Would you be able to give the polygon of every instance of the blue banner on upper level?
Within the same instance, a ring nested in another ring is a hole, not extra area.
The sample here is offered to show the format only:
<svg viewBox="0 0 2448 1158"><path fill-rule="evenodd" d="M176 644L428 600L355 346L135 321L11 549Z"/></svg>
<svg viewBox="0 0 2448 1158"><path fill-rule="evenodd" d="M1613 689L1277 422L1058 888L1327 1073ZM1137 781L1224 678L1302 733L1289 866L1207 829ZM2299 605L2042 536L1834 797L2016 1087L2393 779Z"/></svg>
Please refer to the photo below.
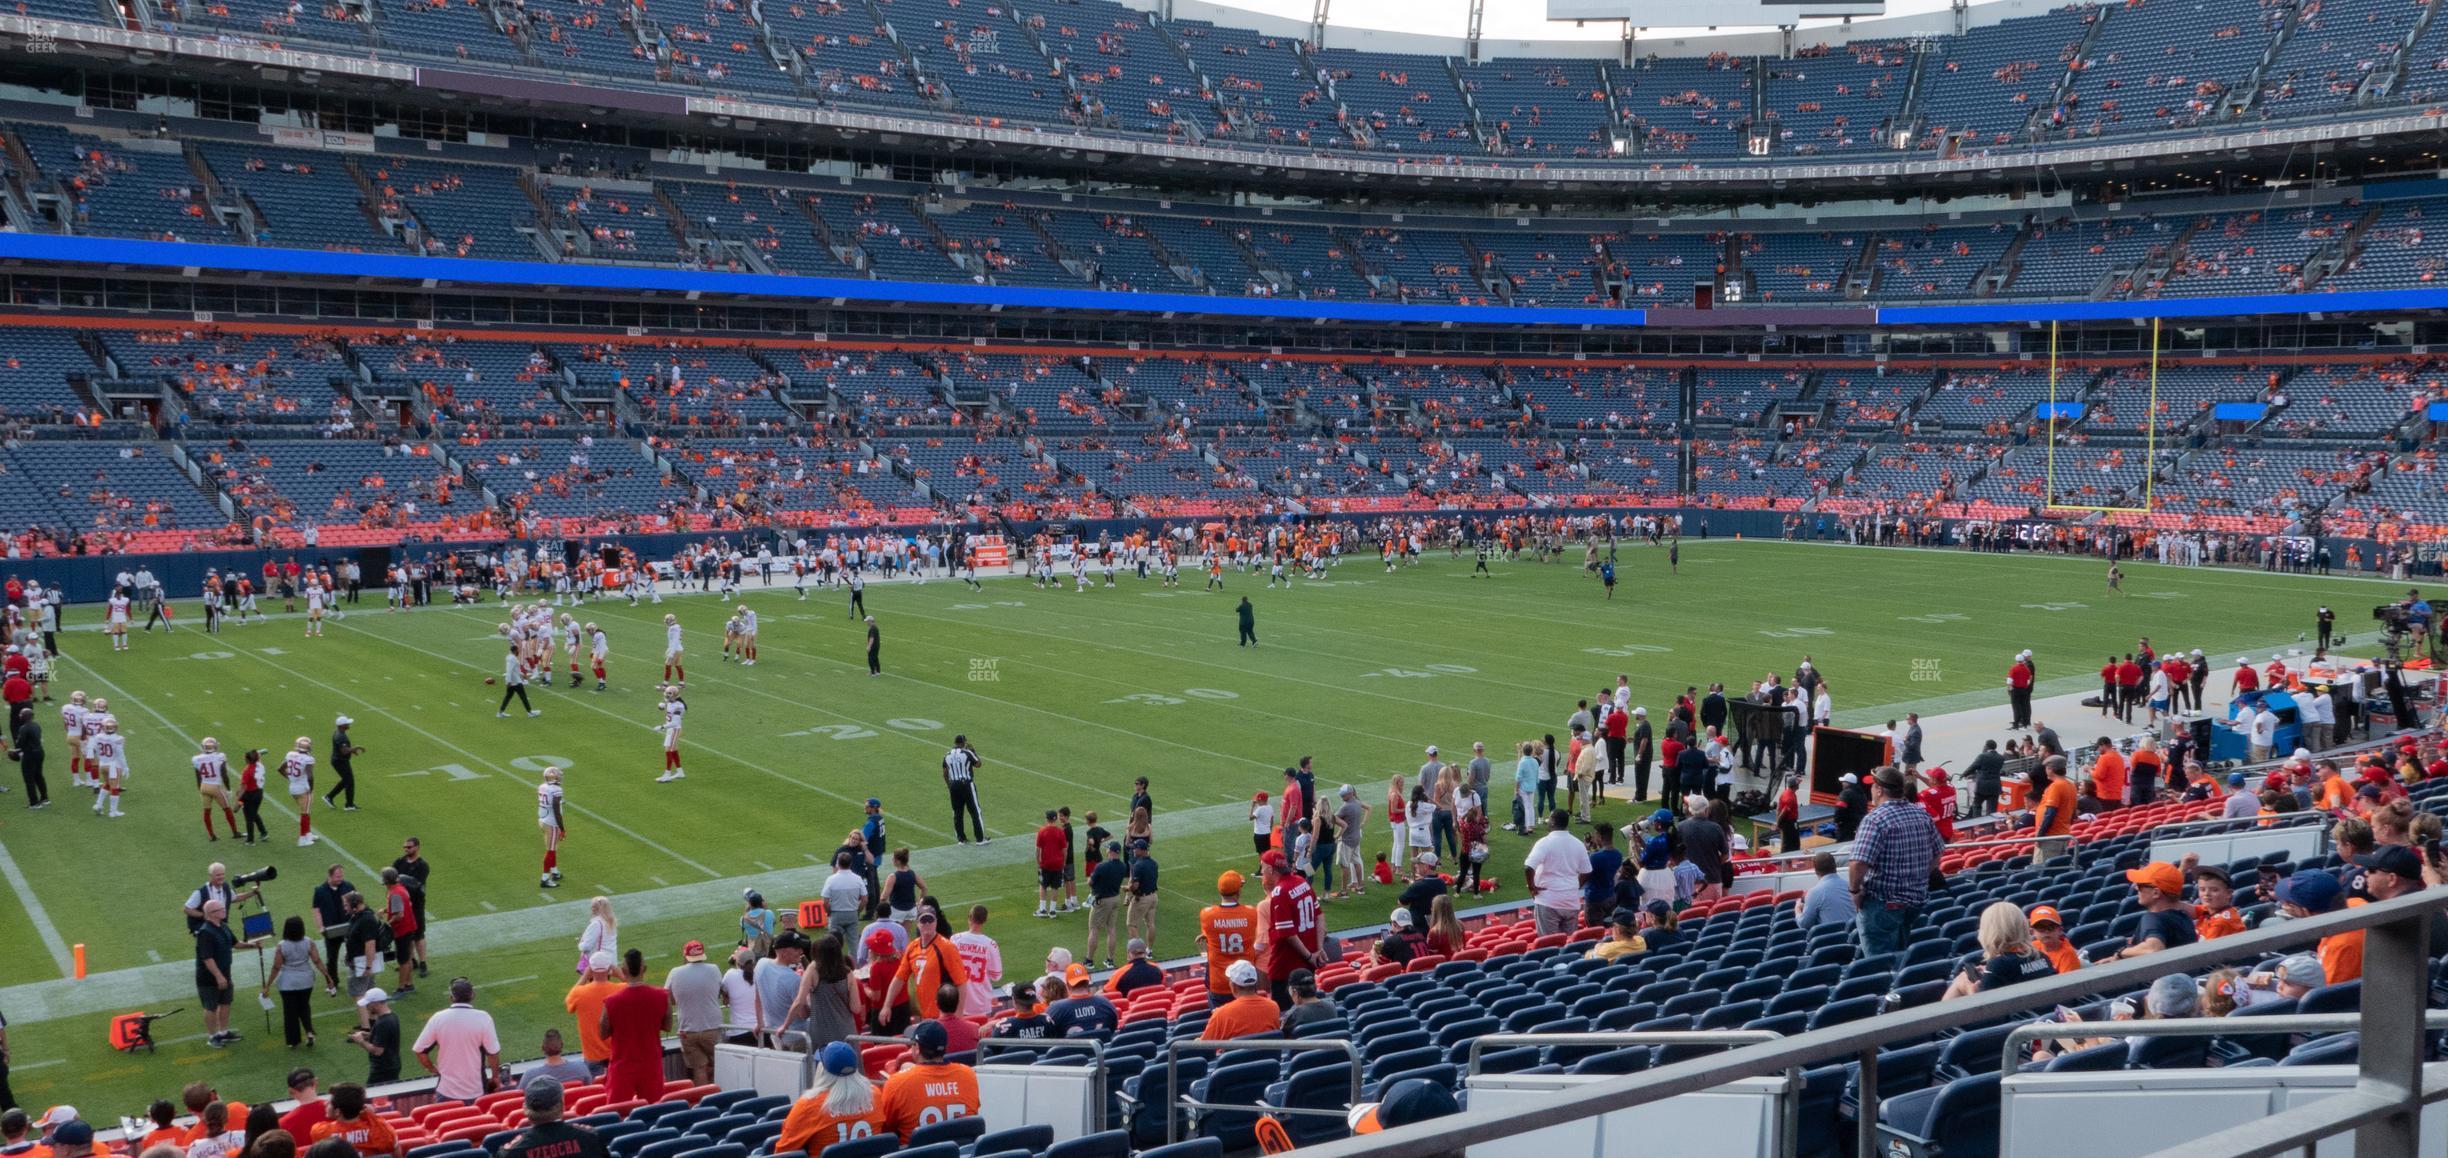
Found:
<svg viewBox="0 0 2448 1158"><path fill-rule="evenodd" d="M1397 303L1390 301L1296 299L700 271L663 267L513 261L0 232L0 260L201 269L225 272L519 287L550 286L594 290L708 294L784 300L1075 310L1083 312L1198 315L1304 321L1619 329L1651 325L1649 309ZM1858 321L1821 308L1667 310L1669 324L1742 327L1804 324L1910 326L2025 325L2059 321L2108 321L2329 314L2448 309L2448 286L2379 291L2078 302L1995 302L1959 305L1846 308Z"/></svg>
<svg viewBox="0 0 2448 1158"><path fill-rule="evenodd" d="M1616 328L1644 325L1645 311L1637 308L1548 308L1219 296L957 283L915 282L684 270L662 267L507 261L0 232L0 259L176 268L519 287L550 285L570 288L729 295L792 300L838 299L873 303L908 303L1148 314L1226 315L1298 322L1316 320L1377 323L1558 326Z"/></svg>
<svg viewBox="0 0 2448 1158"><path fill-rule="evenodd" d="M2230 421L2258 422L2267 415L2268 408L2267 404L2258 402L2242 402L2221 402L2214 404L2212 416L2215 421Z"/></svg>

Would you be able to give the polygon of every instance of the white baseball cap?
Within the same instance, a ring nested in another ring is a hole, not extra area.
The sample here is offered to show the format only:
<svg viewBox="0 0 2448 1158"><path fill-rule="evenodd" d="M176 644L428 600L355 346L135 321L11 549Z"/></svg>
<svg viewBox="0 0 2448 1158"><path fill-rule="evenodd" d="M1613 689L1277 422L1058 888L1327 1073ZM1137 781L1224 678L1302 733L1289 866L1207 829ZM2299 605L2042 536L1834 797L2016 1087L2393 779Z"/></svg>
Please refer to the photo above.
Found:
<svg viewBox="0 0 2448 1158"><path fill-rule="evenodd" d="M352 718L344 714L336 717L335 722L335 726L348 726L353 724Z"/></svg>
<svg viewBox="0 0 2448 1158"><path fill-rule="evenodd" d="M1439 750L1438 746L1432 744L1427 746L1424 753L1430 756L1434 756L1439 754Z"/></svg>
<svg viewBox="0 0 2448 1158"><path fill-rule="evenodd" d="M609 971L614 966L614 959L611 953L601 950L597 950L589 955L587 964L590 971Z"/></svg>
<svg viewBox="0 0 2448 1158"><path fill-rule="evenodd" d="M1226 969L1226 979L1233 985L1243 987L1255 986L1259 980L1257 968L1251 961L1243 959L1233 961Z"/></svg>
<svg viewBox="0 0 2448 1158"><path fill-rule="evenodd" d="M384 1003L389 1001L389 996L385 990L375 987L367 990L356 1002L358 1007L363 1008L378 1003Z"/></svg>

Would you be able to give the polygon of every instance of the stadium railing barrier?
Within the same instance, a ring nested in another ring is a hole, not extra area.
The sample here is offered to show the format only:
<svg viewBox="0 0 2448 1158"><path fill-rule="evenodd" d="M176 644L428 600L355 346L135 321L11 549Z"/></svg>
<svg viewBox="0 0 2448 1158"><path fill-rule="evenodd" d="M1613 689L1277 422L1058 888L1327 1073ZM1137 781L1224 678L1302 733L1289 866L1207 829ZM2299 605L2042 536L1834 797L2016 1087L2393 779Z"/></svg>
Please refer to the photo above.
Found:
<svg viewBox="0 0 2448 1158"><path fill-rule="evenodd" d="M1825 1028L1572 1089L1524 1105L1468 1113L1304 1148L1309 1158L1439 1158L1481 1145L1802 1067L1852 1060L1861 1062L1856 1154L1881 1154L1876 1061L1881 1046L1965 1027L2016 1019L2037 1008L2142 988L2168 973L2192 973L2311 944L2333 934L2365 931L2361 1008L2350 1020L2361 1038L2354 1085L2330 1098L2261 1116L2160 1152L2153 1158L2263 1158L2295 1151L2352 1130L2356 1158L2412 1158L2418 1151L2421 1108L2448 1098L2448 1063L2424 1067L2425 1014L2429 993L2428 931L2444 904L2439 892L2423 892L2089 968L2070 974Z"/></svg>
<svg viewBox="0 0 2448 1158"><path fill-rule="evenodd" d="M1347 1056L1351 1075L1350 1104L1359 1104L1361 1093L1362 1058L1357 1047L1345 1038L1290 1039L1256 1039L1244 1038L1219 1041L1189 1040L1170 1041L1166 1044L1165 1057L1167 1102L1166 1126L1167 1144L1179 1141L1177 1127L1184 1123L1171 1110L1186 1110L1196 1114L1218 1111L1258 1110L1264 1108L1260 1103L1228 1103L1210 1102L1184 1097L1180 1085L1180 1057L1187 1052L1227 1053L1243 1051L1278 1053L1294 1053L1321 1050L1339 1050ZM1325 1111L1271 1108L1273 1114L1313 1114Z"/></svg>
<svg viewBox="0 0 2448 1158"><path fill-rule="evenodd" d="M1095 1039L987 1037L978 1042L976 1070L982 1107L988 1103L1018 1116L1007 1120L998 1116L995 1129L1042 1124L1052 1128L1056 1143L1103 1132L1111 1098L1106 1043ZM1085 1065L993 1064L997 1053L1043 1054L1052 1050L1088 1054ZM857 1039L896 1044L906 1039L884 1037Z"/></svg>
<svg viewBox="0 0 2448 1158"><path fill-rule="evenodd" d="M2190 1067L2108 1073L2037 1073L2023 1069L2022 1048L2035 1041L2079 1037L2130 1039L2233 1036L2239 1027L2232 1019L2211 1017L2016 1027L2006 1038L2001 1065L1999 1123L2001 1155L2030 1152L2061 1137L2064 1122L2079 1121L2102 1137L2130 1139L2197 1132L2199 1121L2250 1116L2270 1105L2283 1106L2352 1090L2358 1078L2341 1065ZM2259 1016L2250 1020L2254 1034L2347 1033L2357 1028L2358 1013ZM2435 1113L2420 1125L2432 1137L2426 1153L2440 1153L2448 1141L2448 1121ZM2425 1031L2448 1030L2448 1012L2431 1011L2422 1018ZM2425 1075L2426 1089L2438 1083L2440 1066L2430 1066ZM2018 1116L2018 1101L2030 1111Z"/></svg>

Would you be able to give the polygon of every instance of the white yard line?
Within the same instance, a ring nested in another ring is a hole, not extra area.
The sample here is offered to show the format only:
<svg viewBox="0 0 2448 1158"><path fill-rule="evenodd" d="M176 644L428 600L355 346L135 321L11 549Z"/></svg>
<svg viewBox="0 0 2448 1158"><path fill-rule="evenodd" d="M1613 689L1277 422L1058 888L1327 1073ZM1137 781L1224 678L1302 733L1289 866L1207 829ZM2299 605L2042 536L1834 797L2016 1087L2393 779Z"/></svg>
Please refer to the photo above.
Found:
<svg viewBox="0 0 2448 1158"><path fill-rule="evenodd" d="M0 878L4 878L26 911L38 935L51 955L63 978L73 977L74 967L70 949L35 892L32 885L4 844L0 842Z"/></svg>

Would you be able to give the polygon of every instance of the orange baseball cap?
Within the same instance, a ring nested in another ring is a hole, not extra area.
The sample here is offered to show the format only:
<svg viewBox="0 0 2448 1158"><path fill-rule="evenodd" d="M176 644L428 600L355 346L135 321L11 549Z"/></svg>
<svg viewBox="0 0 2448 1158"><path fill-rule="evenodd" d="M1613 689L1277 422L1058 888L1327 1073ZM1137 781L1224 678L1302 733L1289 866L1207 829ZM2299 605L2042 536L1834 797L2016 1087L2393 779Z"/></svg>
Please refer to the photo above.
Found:
<svg viewBox="0 0 2448 1158"><path fill-rule="evenodd" d="M1217 882L1217 890L1220 895L1234 895L1242 891L1246 882L1241 874L1234 870L1227 870L1220 875Z"/></svg>
<svg viewBox="0 0 2448 1158"><path fill-rule="evenodd" d="M1083 964L1075 962L1067 967L1064 974L1066 985L1080 985L1089 983L1092 979L1091 971Z"/></svg>
<svg viewBox="0 0 2448 1158"><path fill-rule="evenodd" d="M2181 894L2184 881L2181 872L2175 865L2165 862L2151 862L2139 868L2126 872L2125 877L2131 883L2148 886L2173 897Z"/></svg>
<svg viewBox="0 0 2448 1158"><path fill-rule="evenodd" d="M2058 910L2054 906L2044 905L2033 906L2029 914L2028 923L2034 926L2046 923L2062 926L2063 922Z"/></svg>

